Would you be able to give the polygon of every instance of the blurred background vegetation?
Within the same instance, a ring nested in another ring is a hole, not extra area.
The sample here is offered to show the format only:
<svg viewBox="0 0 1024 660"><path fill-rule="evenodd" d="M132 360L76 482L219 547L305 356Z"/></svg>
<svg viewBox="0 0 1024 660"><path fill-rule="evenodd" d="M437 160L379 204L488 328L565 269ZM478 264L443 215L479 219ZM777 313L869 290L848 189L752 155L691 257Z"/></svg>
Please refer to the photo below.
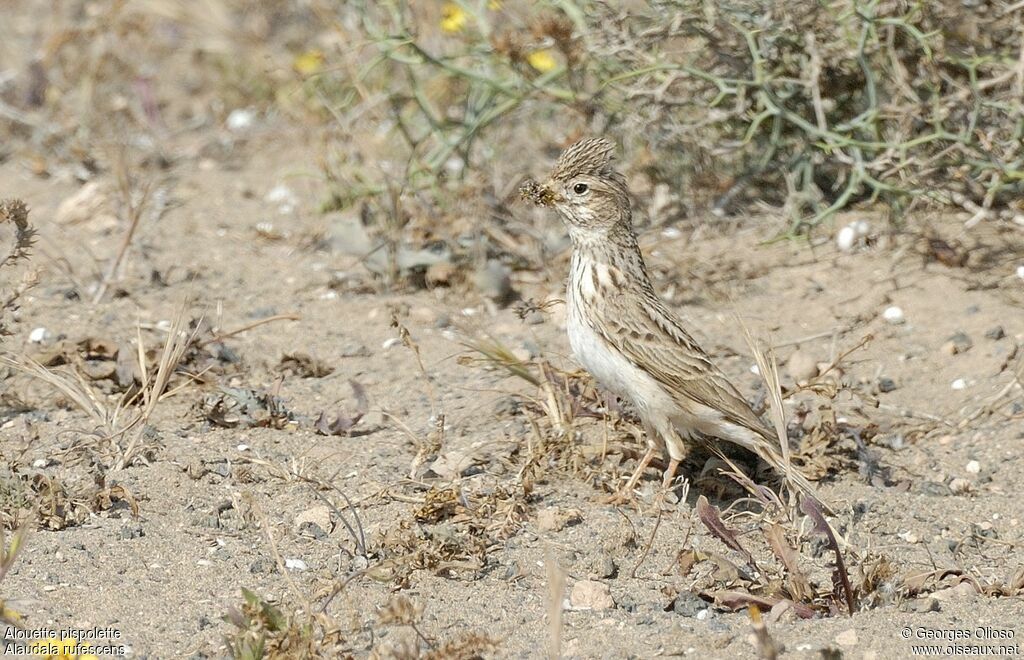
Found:
<svg viewBox="0 0 1024 660"><path fill-rule="evenodd" d="M805 234L839 210L876 205L897 221L916 208L949 208L969 221L1024 219L1024 4L1010 0L665 1L631 2L476 0L433 2L291 0L194 2L186 0L68 0L50 3L8 3L19 6L0 26L0 159L17 158L41 177L61 173L84 180L113 167L110 144L128 145L143 167L159 168L185 156L180 145L204 129L218 128L222 137L199 146L192 156L222 155L255 116L270 126L320 133L325 148L301 165L324 182L323 211L357 209L385 232L423 245L478 235L481 218L514 224L509 208L522 177L543 173L559 149L584 134L609 133L620 142L642 221L663 224L770 209L777 212L780 233Z"/></svg>

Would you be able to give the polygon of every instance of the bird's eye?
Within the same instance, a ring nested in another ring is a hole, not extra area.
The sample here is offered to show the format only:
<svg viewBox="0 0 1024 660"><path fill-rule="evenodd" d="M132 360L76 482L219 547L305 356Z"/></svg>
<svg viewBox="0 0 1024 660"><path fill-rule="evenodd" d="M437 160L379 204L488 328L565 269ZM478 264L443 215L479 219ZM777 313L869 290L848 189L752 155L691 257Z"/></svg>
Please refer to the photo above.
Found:
<svg viewBox="0 0 1024 660"><path fill-rule="evenodd" d="M578 183L573 186L573 191L578 195L582 195L587 193L589 189L588 185L584 183Z"/></svg>

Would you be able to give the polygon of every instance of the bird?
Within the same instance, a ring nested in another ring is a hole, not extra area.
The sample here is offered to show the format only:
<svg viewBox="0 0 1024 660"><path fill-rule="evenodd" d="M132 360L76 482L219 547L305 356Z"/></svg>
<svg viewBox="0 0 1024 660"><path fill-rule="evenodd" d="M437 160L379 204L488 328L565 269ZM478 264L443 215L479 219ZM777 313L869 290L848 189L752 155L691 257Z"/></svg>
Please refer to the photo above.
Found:
<svg viewBox="0 0 1024 660"><path fill-rule="evenodd" d="M668 490L690 443L703 437L716 438L748 449L791 480L797 488L820 502L811 483L782 457L777 434L766 425L732 383L687 330L684 323L655 293L632 223L631 199L625 177L614 168L615 144L606 137L588 137L565 149L544 184L529 180L521 187L522 196L541 206L553 207L567 229L573 247L566 290L568 340L577 361L608 390L632 403L644 427L648 447L630 478L613 499L621 501L631 498L635 487L659 448L666 448L669 460L663 476L663 487Z"/></svg>

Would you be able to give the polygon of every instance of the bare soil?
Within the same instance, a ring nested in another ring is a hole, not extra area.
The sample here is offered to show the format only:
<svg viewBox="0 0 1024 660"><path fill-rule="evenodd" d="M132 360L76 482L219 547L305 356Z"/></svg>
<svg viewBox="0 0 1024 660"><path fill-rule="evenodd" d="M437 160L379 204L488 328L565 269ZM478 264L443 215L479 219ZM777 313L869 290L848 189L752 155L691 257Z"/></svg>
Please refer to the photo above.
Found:
<svg viewBox="0 0 1024 660"><path fill-rule="evenodd" d="M398 591L425 609L417 629L436 645L473 631L495 637L500 657L538 657L549 648L549 563L554 560L567 577L566 599L577 583L591 578L607 585L614 605L601 611L570 607L562 613L561 649L567 657L752 657L756 654L747 610L686 600L715 581L708 561L682 575L678 555L691 548L744 562L701 524L693 508L700 493L724 510L738 494L699 478L706 453L685 464L691 486L686 500L658 511L653 501L661 476L652 468L635 507L602 504L616 477L628 476L640 447L626 413L577 420L557 452L544 454L528 402L545 393L508 373L473 361L463 341L489 336L524 358L573 372L560 304L521 319L514 306L496 305L472 285L384 288L359 257L346 254L344 222L316 213L322 184L293 175L314 147L302 136L274 127L237 148L230 167L182 148L160 181L167 211L142 223L115 291L93 305L88 285L113 253L125 224L57 224L57 207L80 188L75 182L35 178L16 158L0 164L1 195L25 198L41 236L36 259L44 272L20 311L18 334L5 340L5 349L34 355L62 338L160 346L167 334L159 329L185 301L188 318L206 318L221 334L282 313L298 317L261 324L221 341L230 352L201 384L185 385L159 404L144 436L149 448L139 460L119 470L89 417L38 381L12 372L4 383L5 399L23 401L27 409L4 411L1 447L11 485L56 479L83 515L55 511L53 528L36 531L3 586L5 597L19 600L27 628L111 626L121 631L133 657L222 657L233 628L221 619L248 588L288 612L324 608L354 657L418 642L410 627L381 625L378 612ZM892 571L859 595L861 611L802 620L787 614L769 622L770 635L792 657L910 657L911 643L930 631L992 629L1012 631L1015 639L967 642L1020 644L1024 603L1011 583L1020 570L1024 508L1018 490L1024 462L1020 384L1006 391L1024 335L1024 282L1012 278L1021 232L976 229L968 268L952 268L923 258L913 238L889 233L883 219L871 219L875 244L845 255L833 243L773 242L770 221L698 219L673 233L645 229L641 238L658 285L751 400L761 386L733 312L775 343L784 364L801 338L800 350L823 363L873 337L841 361L844 390L832 404L850 428L872 429L861 451L848 438L826 445L820 491L837 512L834 520L854 583L884 556ZM224 428L210 421L205 401L223 386L273 393L295 418L280 428ZM567 255L563 251L544 269L514 270L511 285L522 300L558 299ZM804 522L796 526L811 581L828 592L832 557ZM348 435L324 436L314 430L319 413L350 415L358 406L350 380L365 388L369 410ZM304 378L278 369L283 355L304 353L334 369L328 376ZM137 516L124 501L97 506L97 474L137 501ZM458 492L454 513L433 513L423 503L450 488ZM266 194L283 183L297 196L285 214ZM357 513L365 538L365 557L340 519ZM949 568L911 593L906 577ZM974 345L953 355L945 343L961 331ZM905 324L889 324L882 312L894 304L904 310ZM739 517L748 544L756 545L756 524ZM48 330L42 346L27 341L35 327ZM522 471L539 454L528 489ZM427 470L440 455L457 466ZM958 218L931 221L950 232ZM325 526L295 524L304 513ZM742 577L718 585L743 591ZM408 336L391 325L393 310ZM278 560L303 563L282 571ZM878 392L882 377L896 388Z"/></svg>

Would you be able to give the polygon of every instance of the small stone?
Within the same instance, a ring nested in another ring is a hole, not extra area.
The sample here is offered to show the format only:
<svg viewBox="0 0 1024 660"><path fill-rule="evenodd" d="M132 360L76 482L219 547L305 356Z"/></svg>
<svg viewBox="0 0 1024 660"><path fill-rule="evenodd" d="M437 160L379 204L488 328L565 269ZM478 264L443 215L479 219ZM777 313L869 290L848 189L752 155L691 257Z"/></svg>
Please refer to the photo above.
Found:
<svg viewBox="0 0 1024 660"><path fill-rule="evenodd" d="M596 573L598 578L605 579L611 579L616 577L618 573L618 568L614 560L606 555L601 557L596 567Z"/></svg>
<svg viewBox="0 0 1024 660"><path fill-rule="evenodd" d="M883 315L884 320L891 324L896 325L903 324L905 321L905 316L903 310L897 306L890 306L884 310Z"/></svg>
<svg viewBox="0 0 1024 660"><path fill-rule="evenodd" d="M672 604L672 611L682 616L696 618L700 613L705 611L709 608L709 604L694 593L689 591L678 593Z"/></svg>
<svg viewBox="0 0 1024 660"><path fill-rule="evenodd" d="M964 478L958 477L952 479L949 484L949 489L955 494L962 494L970 492L973 486L971 482Z"/></svg>
<svg viewBox="0 0 1024 660"><path fill-rule="evenodd" d="M878 380L877 386L880 393L886 393L891 392L897 389L897 386L895 382L892 378L881 376Z"/></svg>
<svg viewBox="0 0 1024 660"><path fill-rule="evenodd" d="M851 224L840 229L836 236L836 244L839 251L846 252L850 252L855 245L857 240L857 233L855 227Z"/></svg>
<svg viewBox="0 0 1024 660"><path fill-rule="evenodd" d="M474 464L474 459L472 455L457 449L451 449L442 454L430 464L429 470L435 475L443 479L454 479L464 475L464 473Z"/></svg>
<svg viewBox="0 0 1024 660"><path fill-rule="evenodd" d="M569 599L571 609L578 610L591 610L600 611L615 608L615 603L611 595L609 587L603 583L592 580L584 580L576 583L572 588Z"/></svg>
<svg viewBox="0 0 1024 660"><path fill-rule="evenodd" d="M786 366L787 372L794 381L798 384L805 384L818 375L819 371L817 362L815 357L806 352L798 349L790 356Z"/></svg>
<svg viewBox="0 0 1024 660"><path fill-rule="evenodd" d="M256 111L251 108L239 108L231 111L226 120L226 125L229 130L233 132L242 132L251 128L256 118Z"/></svg>
<svg viewBox="0 0 1024 660"><path fill-rule="evenodd" d="M130 540L143 537L145 533L140 523L135 525L127 525L120 528L118 532L118 538L121 540Z"/></svg>
<svg viewBox="0 0 1024 660"><path fill-rule="evenodd" d="M943 483L932 481L924 481L917 486L917 491L925 495L939 497L949 496L952 493L950 487Z"/></svg>
<svg viewBox="0 0 1024 660"><path fill-rule="evenodd" d="M967 383L965 379L961 378L954 380L951 384L951 388L954 390L963 390L967 388Z"/></svg>
<svg viewBox="0 0 1024 660"><path fill-rule="evenodd" d="M324 538L329 535L332 530L331 511L329 507L325 505L317 505L299 513L296 517L294 523L294 527L300 534L304 532L309 535L315 538Z"/></svg>
<svg viewBox="0 0 1024 660"><path fill-rule="evenodd" d="M956 332L943 346L943 352L952 355L965 353L973 347L973 342L967 334L963 332Z"/></svg>
<svg viewBox="0 0 1024 660"><path fill-rule="evenodd" d="M286 568L291 570L300 571L304 571L309 569L307 563L300 559L290 558L286 558L284 563Z"/></svg>
<svg viewBox="0 0 1024 660"><path fill-rule="evenodd" d="M551 507L541 510L537 515L537 526L540 531L559 532L567 526L577 524L582 521L582 512L578 509L563 509L556 507Z"/></svg>
<svg viewBox="0 0 1024 660"><path fill-rule="evenodd" d="M940 601L930 594L929 596L908 601L901 603L900 610L909 613L922 613L937 612L941 610Z"/></svg>
<svg viewBox="0 0 1024 660"><path fill-rule="evenodd" d="M979 474L981 470L981 464L976 460L971 460L966 464L965 468L968 473L973 474Z"/></svg>
<svg viewBox="0 0 1024 660"><path fill-rule="evenodd" d="M1001 340L1006 337L1005 331L1002 326L996 326L986 331L984 336L988 339L995 341Z"/></svg>
<svg viewBox="0 0 1024 660"><path fill-rule="evenodd" d="M855 629L849 628L840 633L835 637L835 641L839 646L848 647L855 647L858 643L858 637Z"/></svg>
<svg viewBox="0 0 1024 660"><path fill-rule="evenodd" d="M30 333L28 339L30 343L43 344L53 337L52 333L46 327L36 327Z"/></svg>
<svg viewBox="0 0 1024 660"><path fill-rule="evenodd" d="M919 542L920 538L915 533L910 531L906 531L899 534L897 536L906 542L911 544L915 544Z"/></svg>
<svg viewBox="0 0 1024 660"><path fill-rule="evenodd" d="M1024 265L1021 265L1016 268L1016 276L1021 279L1024 280Z"/></svg>
<svg viewBox="0 0 1024 660"><path fill-rule="evenodd" d="M964 581L954 586L934 592L932 597L941 602L943 602L976 596L977 591L973 585L968 581Z"/></svg>

